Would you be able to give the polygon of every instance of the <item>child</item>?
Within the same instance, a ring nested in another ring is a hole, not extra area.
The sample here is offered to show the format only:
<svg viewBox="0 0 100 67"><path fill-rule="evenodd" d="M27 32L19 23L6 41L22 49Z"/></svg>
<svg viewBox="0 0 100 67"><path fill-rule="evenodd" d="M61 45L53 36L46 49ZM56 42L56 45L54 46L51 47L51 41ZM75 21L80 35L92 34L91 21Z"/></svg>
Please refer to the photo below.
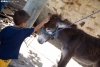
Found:
<svg viewBox="0 0 100 67"><path fill-rule="evenodd" d="M39 30L43 25L49 21L49 17L47 18L34 28L24 28L26 24L27 20L28 22L29 17L28 13L27 13L23 10L19 10L17 11L16 11L13 18L15 25L13 26L9 26L3 29L0 33L0 43L1 41L0 48L0 67L7 67L8 65L11 61L11 59L18 59L18 55L19 53L20 47L25 38L29 36L33 33Z"/></svg>

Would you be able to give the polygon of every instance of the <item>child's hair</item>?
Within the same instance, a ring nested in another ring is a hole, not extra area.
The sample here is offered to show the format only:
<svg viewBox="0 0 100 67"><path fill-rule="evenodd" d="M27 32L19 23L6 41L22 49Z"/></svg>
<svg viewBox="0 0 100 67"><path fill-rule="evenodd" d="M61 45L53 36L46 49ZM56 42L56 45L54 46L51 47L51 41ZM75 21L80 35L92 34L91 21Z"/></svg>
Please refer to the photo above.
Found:
<svg viewBox="0 0 100 67"><path fill-rule="evenodd" d="M13 17L14 23L17 25L19 25L23 23L24 21L26 23L28 20L30 16L29 15L26 11L22 10L17 10L19 11L16 11Z"/></svg>

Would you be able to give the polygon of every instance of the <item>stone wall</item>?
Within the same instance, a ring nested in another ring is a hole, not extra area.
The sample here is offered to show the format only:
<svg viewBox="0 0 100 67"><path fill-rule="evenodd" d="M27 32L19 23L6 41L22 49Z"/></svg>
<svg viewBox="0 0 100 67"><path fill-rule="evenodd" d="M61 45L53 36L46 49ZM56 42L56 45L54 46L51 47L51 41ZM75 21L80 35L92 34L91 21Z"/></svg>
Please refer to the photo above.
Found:
<svg viewBox="0 0 100 67"><path fill-rule="evenodd" d="M46 17L49 12L55 14L53 13L61 14L64 19L66 18L67 19L71 21L72 22L74 22L86 16L99 10L100 10L100 0L48 0L47 4L46 5L42 11L38 19L39 19L39 22L43 20L41 19L45 19L43 18ZM96 37L100 37L100 30L99 32L100 28L100 13L99 13L97 14L96 14L86 19L81 21L82 22L77 23L78 27L81 29L82 29L89 34L94 36Z"/></svg>

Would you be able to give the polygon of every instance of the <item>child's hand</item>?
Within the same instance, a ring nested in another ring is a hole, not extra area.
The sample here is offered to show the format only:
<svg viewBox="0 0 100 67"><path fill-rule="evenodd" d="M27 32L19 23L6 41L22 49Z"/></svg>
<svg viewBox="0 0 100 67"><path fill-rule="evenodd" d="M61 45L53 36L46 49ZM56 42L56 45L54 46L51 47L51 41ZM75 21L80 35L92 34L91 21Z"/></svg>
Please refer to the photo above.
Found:
<svg viewBox="0 0 100 67"><path fill-rule="evenodd" d="M49 17L48 17L44 19L43 22L44 24L48 22L50 19Z"/></svg>
<svg viewBox="0 0 100 67"><path fill-rule="evenodd" d="M46 18L39 24L34 28L34 32L33 33L38 31L44 24L48 22L50 18L48 17Z"/></svg>

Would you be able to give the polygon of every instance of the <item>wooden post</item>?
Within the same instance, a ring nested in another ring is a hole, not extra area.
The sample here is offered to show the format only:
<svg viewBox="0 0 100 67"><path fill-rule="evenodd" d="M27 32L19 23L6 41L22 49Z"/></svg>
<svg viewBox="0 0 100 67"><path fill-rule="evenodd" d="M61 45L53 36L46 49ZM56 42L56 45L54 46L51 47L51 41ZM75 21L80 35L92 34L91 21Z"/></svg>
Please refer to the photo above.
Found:
<svg viewBox="0 0 100 67"><path fill-rule="evenodd" d="M28 28L32 27L32 26L38 17L41 11L45 5L47 1L48 0L28 0L26 4L23 9L24 11L25 9L26 13L27 11L30 16L30 18L27 23L26 27ZM45 13L44 12L44 14L45 14Z"/></svg>

